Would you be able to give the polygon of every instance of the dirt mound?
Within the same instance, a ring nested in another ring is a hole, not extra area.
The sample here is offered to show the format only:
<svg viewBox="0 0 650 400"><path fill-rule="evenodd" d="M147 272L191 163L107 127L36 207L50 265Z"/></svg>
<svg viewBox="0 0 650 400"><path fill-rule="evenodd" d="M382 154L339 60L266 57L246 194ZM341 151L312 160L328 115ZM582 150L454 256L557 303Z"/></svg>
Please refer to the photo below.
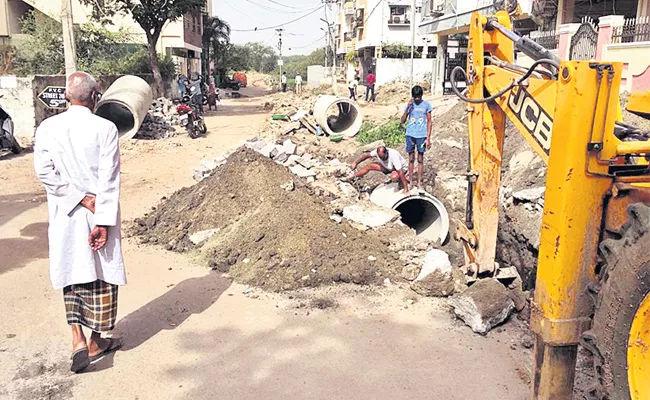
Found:
<svg viewBox="0 0 650 400"><path fill-rule="evenodd" d="M380 105L385 105L406 104L411 97L409 83L396 81L381 86L377 88L376 99L376 103ZM426 94L430 89L430 82L419 82L418 85L422 86ZM365 90L363 94L365 95Z"/></svg>
<svg viewBox="0 0 650 400"><path fill-rule="evenodd" d="M313 190L280 165L249 150L240 149L203 181L189 188L182 189L164 201L151 213L135 221L134 232L145 242L162 244L170 250L182 252L201 247L200 256L214 269L230 273L236 280L270 290L278 291L342 281L361 284L380 283L387 277L397 277L401 271L398 255L388 249L389 240L373 232L361 232L345 222L337 224L331 220L325 204L332 199L316 196ZM194 245L190 239L196 240L196 232L212 235L202 247ZM294 181L295 190L289 191L281 187L289 181Z"/></svg>

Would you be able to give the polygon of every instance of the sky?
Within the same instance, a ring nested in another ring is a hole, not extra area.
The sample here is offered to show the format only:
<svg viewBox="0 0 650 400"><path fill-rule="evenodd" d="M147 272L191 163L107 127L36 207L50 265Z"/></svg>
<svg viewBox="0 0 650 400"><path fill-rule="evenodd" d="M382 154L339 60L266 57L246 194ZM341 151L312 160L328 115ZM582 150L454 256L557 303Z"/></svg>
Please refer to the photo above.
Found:
<svg viewBox="0 0 650 400"><path fill-rule="evenodd" d="M279 39L275 29L262 29L276 26L304 16L305 17L295 22L280 27L286 30L282 33L283 45L282 55L310 54L314 49L325 46L325 32L319 28L326 29L326 24L319 19L325 18L325 11L321 0L213 0L213 13L230 24L232 30L231 39L232 43L242 44L248 42L259 42L276 47ZM308 15L312 10L319 9Z"/></svg>

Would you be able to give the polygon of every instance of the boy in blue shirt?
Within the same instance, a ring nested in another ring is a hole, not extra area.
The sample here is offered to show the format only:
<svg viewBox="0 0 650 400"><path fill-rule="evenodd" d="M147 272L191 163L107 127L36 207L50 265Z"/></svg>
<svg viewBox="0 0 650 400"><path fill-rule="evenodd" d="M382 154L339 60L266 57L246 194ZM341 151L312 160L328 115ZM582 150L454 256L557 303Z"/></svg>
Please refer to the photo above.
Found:
<svg viewBox="0 0 650 400"><path fill-rule="evenodd" d="M430 103L423 100L423 90L421 86L414 86L411 92L412 98L409 102L401 119L402 125L408 120L406 131L406 150L409 155L409 165L408 167L410 180L413 182L413 174L415 159L415 152L417 149L418 155L418 187L422 189L423 160L425 151L430 148L430 142L432 126L431 113L433 109Z"/></svg>

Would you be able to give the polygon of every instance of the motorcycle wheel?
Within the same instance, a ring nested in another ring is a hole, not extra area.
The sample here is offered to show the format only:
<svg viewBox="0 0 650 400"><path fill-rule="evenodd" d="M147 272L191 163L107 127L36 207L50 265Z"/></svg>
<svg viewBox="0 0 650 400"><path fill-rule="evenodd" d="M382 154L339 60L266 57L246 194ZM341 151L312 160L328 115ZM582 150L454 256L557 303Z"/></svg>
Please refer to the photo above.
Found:
<svg viewBox="0 0 650 400"><path fill-rule="evenodd" d="M11 145L11 150L13 154L20 154L22 150L22 149L15 138L12 138L13 142L12 147Z"/></svg>
<svg viewBox="0 0 650 400"><path fill-rule="evenodd" d="M205 123L205 121L201 121L199 129L202 136L207 134L207 127Z"/></svg>
<svg viewBox="0 0 650 400"><path fill-rule="evenodd" d="M188 133L190 137L190 138L194 139L198 138L199 134L199 130L192 125L188 126Z"/></svg>

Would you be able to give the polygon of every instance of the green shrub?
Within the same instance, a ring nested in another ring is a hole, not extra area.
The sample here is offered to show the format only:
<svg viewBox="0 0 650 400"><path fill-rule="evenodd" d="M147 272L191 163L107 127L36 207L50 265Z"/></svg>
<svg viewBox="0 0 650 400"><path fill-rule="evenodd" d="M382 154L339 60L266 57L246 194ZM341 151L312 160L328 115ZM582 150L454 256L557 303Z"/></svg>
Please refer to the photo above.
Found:
<svg viewBox="0 0 650 400"><path fill-rule="evenodd" d="M388 147L394 147L405 142L405 131L400 125L400 119L391 119L381 125L376 125L370 122L364 122L360 131L356 138L362 144L368 144L382 139Z"/></svg>

